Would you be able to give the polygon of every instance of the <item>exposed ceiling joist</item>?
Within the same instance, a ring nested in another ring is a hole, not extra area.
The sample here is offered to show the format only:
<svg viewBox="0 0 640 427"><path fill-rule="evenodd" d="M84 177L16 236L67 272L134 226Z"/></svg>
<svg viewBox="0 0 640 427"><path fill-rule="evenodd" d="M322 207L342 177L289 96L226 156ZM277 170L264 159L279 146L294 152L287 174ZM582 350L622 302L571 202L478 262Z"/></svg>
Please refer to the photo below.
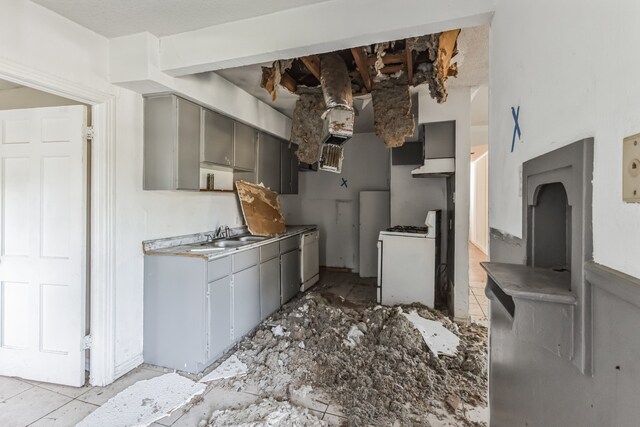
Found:
<svg viewBox="0 0 640 427"><path fill-rule="evenodd" d="M300 59L311 73L316 77L319 82L321 81L320 72L320 58L316 55L312 55L310 56L300 57Z"/></svg>
<svg viewBox="0 0 640 427"><path fill-rule="evenodd" d="M412 85L413 81L413 50L409 47L409 43L407 43L405 38L406 47L405 50L405 62L408 80L409 84Z"/></svg>
<svg viewBox="0 0 640 427"><path fill-rule="evenodd" d="M295 93L297 89L297 83L295 79L287 72L284 72L281 77L280 84L288 90L293 93Z"/></svg>
<svg viewBox="0 0 640 427"><path fill-rule="evenodd" d="M372 84L369 69L367 57L363 47L358 47L350 49L356 64L359 72L363 80L367 92L371 92Z"/></svg>

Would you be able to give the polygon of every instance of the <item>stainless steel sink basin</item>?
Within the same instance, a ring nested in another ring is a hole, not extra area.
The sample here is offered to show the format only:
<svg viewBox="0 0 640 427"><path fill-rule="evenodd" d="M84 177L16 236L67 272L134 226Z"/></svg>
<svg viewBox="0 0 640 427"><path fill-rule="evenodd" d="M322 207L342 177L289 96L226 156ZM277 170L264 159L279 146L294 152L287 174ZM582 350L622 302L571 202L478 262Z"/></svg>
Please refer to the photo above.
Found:
<svg viewBox="0 0 640 427"><path fill-rule="evenodd" d="M267 237L263 237L259 236L247 235L249 236L243 236L237 237L234 239L243 242L258 242L267 239Z"/></svg>
<svg viewBox="0 0 640 427"><path fill-rule="evenodd" d="M220 241L215 241L211 244L219 248L224 248L237 247L242 246L248 244L248 242L241 241L237 240L218 240Z"/></svg>
<svg viewBox="0 0 640 427"><path fill-rule="evenodd" d="M207 246L201 245L201 246L189 249L188 252L193 253L204 253L221 251L225 249L225 248L211 246Z"/></svg>

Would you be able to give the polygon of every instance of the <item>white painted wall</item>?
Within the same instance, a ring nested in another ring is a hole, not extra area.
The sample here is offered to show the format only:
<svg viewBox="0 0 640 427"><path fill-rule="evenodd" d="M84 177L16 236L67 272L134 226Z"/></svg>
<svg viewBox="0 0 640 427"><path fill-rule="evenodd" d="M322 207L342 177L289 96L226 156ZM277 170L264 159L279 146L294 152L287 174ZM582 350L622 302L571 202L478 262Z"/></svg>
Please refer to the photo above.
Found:
<svg viewBox="0 0 640 427"><path fill-rule="evenodd" d="M385 147L383 142L372 133L355 135L345 146L345 155L341 174L326 172L305 172L299 174L299 195L280 195L286 222L290 224L318 224L320 231L320 264L324 266L350 268L355 272L359 272L359 237L358 233L359 211L359 192L369 190L389 190L389 178L390 150ZM342 178L347 179L347 187L341 186Z"/></svg>
<svg viewBox="0 0 640 427"><path fill-rule="evenodd" d="M446 178L416 178L411 175L411 171L417 167L412 165L391 166L391 226L397 225L424 226L426 215L428 210L444 210L446 207Z"/></svg>
<svg viewBox="0 0 640 427"><path fill-rule="evenodd" d="M143 265L141 240L210 230L221 224L234 225L240 215L235 196L179 192L142 192L143 143L142 96L131 91L109 84L109 41L102 37L68 20L26 0L3 2L0 17L0 70L14 64L48 75L54 78L115 95L117 100L115 125L117 178L115 191L116 219L116 273L116 338L116 374L121 375L142 361ZM195 78L184 83L187 93L201 92L209 99L228 96L229 109L250 111L257 125L271 120L264 115L276 110L261 108L252 97L234 96L236 92L227 85L211 87L208 78ZM286 129L287 119L273 122L280 123L280 129Z"/></svg>
<svg viewBox="0 0 640 427"><path fill-rule="evenodd" d="M459 89L450 89L447 100L444 104L439 104L429 96L427 91L421 90L419 96L419 123L423 123L450 120L456 120L455 203L455 251L454 290L454 317L459 318L468 318L468 288L469 284L468 263L469 215L470 189L470 109L471 95L470 88L461 88Z"/></svg>
<svg viewBox="0 0 640 427"><path fill-rule="evenodd" d="M640 278L640 238L640 204L623 204L621 195L622 159L622 138L640 132L640 80L637 76L640 58L636 53L640 40L640 33L634 31L640 11L640 2L629 0L614 2L569 0L560 2L545 1L499 0L491 30L490 113L490 226L518 237L522 236L521 198L519 194L519 172L522 162L585 137L595 137L593 192L594 261ZM510 107L520 105L520 121L523 142L516 142L514 153L510 152L513 129Z"/></svg>
<svg viewBox="0 0 640 427"><path fill-rule="evenodd" d="M471 179L470 223L469 240L486 254L488 254L489 241L488 214L488 153L485 152L475 160L471 162L471 169L470 173Z"/></svg>

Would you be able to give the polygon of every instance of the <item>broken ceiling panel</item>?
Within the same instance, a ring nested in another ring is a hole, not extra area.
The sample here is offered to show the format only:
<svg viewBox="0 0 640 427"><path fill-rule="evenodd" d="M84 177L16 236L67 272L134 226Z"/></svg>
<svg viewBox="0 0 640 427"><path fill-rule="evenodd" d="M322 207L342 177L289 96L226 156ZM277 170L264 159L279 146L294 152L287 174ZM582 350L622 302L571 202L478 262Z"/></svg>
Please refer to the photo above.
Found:
<svg viewBox="0 0 640 427"><path fill-rule="evenodd" d="M318 161L320 156L322 132L323 132L323 122L322 115L326 109L326 105L320 88L300 88L298 92L300 96L297 102L294 110L292 119L291 142L298 144L298 148L296 152L299 160L304 163L312 164Z"/></svg>
<svg viewBox="0 0 640 427"><path fill-rule="evenodd" d="M387 147L398 147L403 145L405 138L413 135L415 127L414 117L412 113L412 108L411 97L406 76L396 79L390 79L373 83L372 96L374 115L374 126L376 135L382 139Z"/></svg>
<svg viewBox="0 0 640 427"><path fill-rule="evenodd" d="M236 184L239 199L241 204L243 215L249 231L253 235L271 237L285 232L285 223L280 204L278 194L268 189L263 186L239 180Z"/></svg>

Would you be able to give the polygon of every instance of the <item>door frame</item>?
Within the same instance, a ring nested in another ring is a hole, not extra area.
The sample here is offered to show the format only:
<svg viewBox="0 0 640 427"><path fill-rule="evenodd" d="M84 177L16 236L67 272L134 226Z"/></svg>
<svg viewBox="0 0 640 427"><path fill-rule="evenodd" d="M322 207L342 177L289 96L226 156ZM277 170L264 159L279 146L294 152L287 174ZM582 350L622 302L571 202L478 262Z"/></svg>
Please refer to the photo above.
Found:
<svg viewBox="0 0 640 427"><path fill-rule="evenodd" d="M102 386L112 383L115 379L115 142L115 118L116 96L115 91L107 92L94 89L0 58L0 78L18 84L91 105L93 134L92 139L90 182L91 194L90 201L90 246L86 252L91 255L90 276L90 384L94 386Z"/></svg>

